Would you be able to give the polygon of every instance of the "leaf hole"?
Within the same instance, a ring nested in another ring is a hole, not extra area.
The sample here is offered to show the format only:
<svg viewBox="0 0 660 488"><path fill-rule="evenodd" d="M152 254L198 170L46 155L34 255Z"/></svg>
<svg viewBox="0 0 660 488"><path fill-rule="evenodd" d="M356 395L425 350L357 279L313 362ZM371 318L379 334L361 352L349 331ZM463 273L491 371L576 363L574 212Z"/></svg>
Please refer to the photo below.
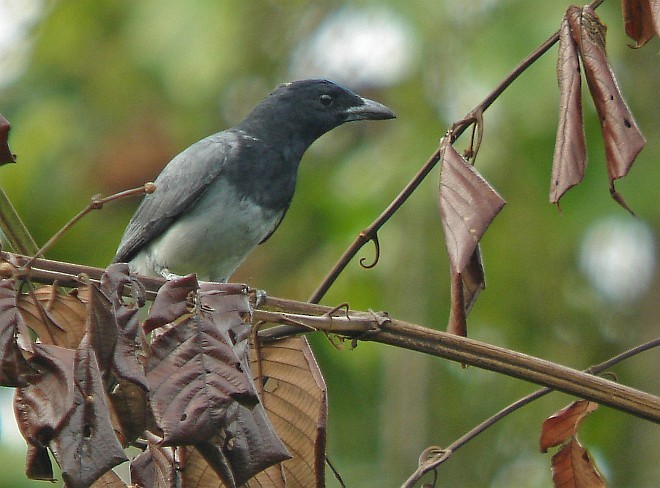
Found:
<svg viewBox="0 0 660 488"><path fill-rule="evenodd" d="M180 421L185 421L187 418L187 414L185 413L183 413L180 418Z"/></svg>
<svg viewBox="0 0 660 488"><path fill-rule="evenodd" d="M628 119L624 119L624 124L627 128L631 128L631 124L629 120Z"/></svg>
<svg viewBox="0 0 660 488"><path fill-rule="evenodd" d="M83 430L83 436L88 439L89 438L90 438L92 434L92 430L90 426L88 425L84 425Z"/></svg>

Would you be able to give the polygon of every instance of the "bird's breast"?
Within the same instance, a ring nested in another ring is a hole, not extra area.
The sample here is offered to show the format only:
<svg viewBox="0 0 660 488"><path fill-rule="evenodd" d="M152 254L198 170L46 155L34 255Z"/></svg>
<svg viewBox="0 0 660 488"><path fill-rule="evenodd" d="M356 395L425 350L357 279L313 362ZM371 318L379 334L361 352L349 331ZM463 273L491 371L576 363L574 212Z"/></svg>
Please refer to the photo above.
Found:
<svg viewBox="0 0 660 488"><path fill-rule="evenodd" d="M281 213L258 204L225 179L216 179L191 207L173 223L164 234L151 245L150 258L173 273L178 274L197 273L201 279L218 281L225 280L232 274L252 249L271 233L281 218Z"/></svg>

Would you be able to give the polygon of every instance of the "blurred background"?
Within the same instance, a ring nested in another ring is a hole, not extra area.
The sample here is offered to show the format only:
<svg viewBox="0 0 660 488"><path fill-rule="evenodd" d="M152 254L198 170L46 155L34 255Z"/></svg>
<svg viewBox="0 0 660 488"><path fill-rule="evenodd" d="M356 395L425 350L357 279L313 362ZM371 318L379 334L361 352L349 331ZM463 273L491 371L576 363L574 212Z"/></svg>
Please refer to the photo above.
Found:
<svg viewBox="0 0 660 488"><path fill-rule="evenodd" d="M106 195L151 181L172 156L197 140L235 124L278 83L308 77L327 77L391 107L399 117L392 122L348 124L318 140L303 158L295 200L278 232L251 256L233 278L279 297L306 300L353 238L383 210L431 154L448 126L469 111L523 58L558 28L568 2L529 2L498 0L255 2L192 0L95 1L0 0L0 111L12 124L10 143L19 163L0 168L0 183L40 245L98 193ZM633 218L610 199L598 119L588 96L584 102L589 164L585 181L562 198L562 213L547 202L557 114L556 47L532 67L485 113L485 136L476 167L509 203L481 242L488 283L469 319L469 336L581 369L655 337L660 313L658 260L660 153L658 38L644 48L632 51L623 32L620 2L608 1L597 11L608 27L608 53L626 99L648 141L631 172L617 187L640 218ZM330 391L329 455L349 487L397 486L414 470L419 453L430 445L447 445L483 419L536 388L524 382L387 346L360 343L356 350L335 350L321 335L311 339ZM437 169L380 232L381 258L375 269L365 270L353 261L322 302L331 306L347 301L353 309L385 310L397 318L444 330L449 308L449 276L436 201ZM540 422L573 399L555 393L510 416L460 450L440 469L438 486L483 487L545 487L551 484L550 457L537 452ZM660 480L658 427L604 407L586 420L580 435L613 487L652 487ZM48 258L104 267L110 262L122 233L140 199L116 202L86 217L47 254ZM14 427L11 388L0 388L0 469L3 486L45 486L24 480L25 444ZM657 352L649 352L614 368L620 382L658 394L660 362ZM375 254L370 244L358 255L370 262Z"/></svg>

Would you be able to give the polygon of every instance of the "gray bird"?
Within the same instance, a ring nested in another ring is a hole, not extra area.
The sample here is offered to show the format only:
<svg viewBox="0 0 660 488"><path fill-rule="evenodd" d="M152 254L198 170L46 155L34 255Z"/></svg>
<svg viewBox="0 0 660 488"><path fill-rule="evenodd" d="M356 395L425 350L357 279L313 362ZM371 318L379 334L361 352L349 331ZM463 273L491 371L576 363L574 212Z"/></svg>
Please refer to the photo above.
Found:
<svg viewBox="0 0 660 488"><path fill-rule="evenodd" d="M160 275L167 278L195 272L201 280L225 282L255 246L268 239L279 225L287 210L294 194L298 167L304 152L321 135L349 121L388 119L396 117L390 109L327 80L303 80L280 85L251 111L241 123L234 127L205 138L187 148L168 163L155 181L157 190L144 198L125 231L113 262L128 262L131 271L144 275Z"/></svg>

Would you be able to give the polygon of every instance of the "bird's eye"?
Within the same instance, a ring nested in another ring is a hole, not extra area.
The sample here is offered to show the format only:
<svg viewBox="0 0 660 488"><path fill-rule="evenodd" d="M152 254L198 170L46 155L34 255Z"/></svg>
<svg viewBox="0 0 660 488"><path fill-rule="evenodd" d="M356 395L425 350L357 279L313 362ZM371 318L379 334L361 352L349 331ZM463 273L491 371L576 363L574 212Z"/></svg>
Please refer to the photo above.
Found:
<svg viewBox="0 0 660 488"><path fill-rule="evenodd" d="M324 94L320 96L319 99L322 105L327 107L331 105L333 102L333 97L327 94Z"/></svg>

